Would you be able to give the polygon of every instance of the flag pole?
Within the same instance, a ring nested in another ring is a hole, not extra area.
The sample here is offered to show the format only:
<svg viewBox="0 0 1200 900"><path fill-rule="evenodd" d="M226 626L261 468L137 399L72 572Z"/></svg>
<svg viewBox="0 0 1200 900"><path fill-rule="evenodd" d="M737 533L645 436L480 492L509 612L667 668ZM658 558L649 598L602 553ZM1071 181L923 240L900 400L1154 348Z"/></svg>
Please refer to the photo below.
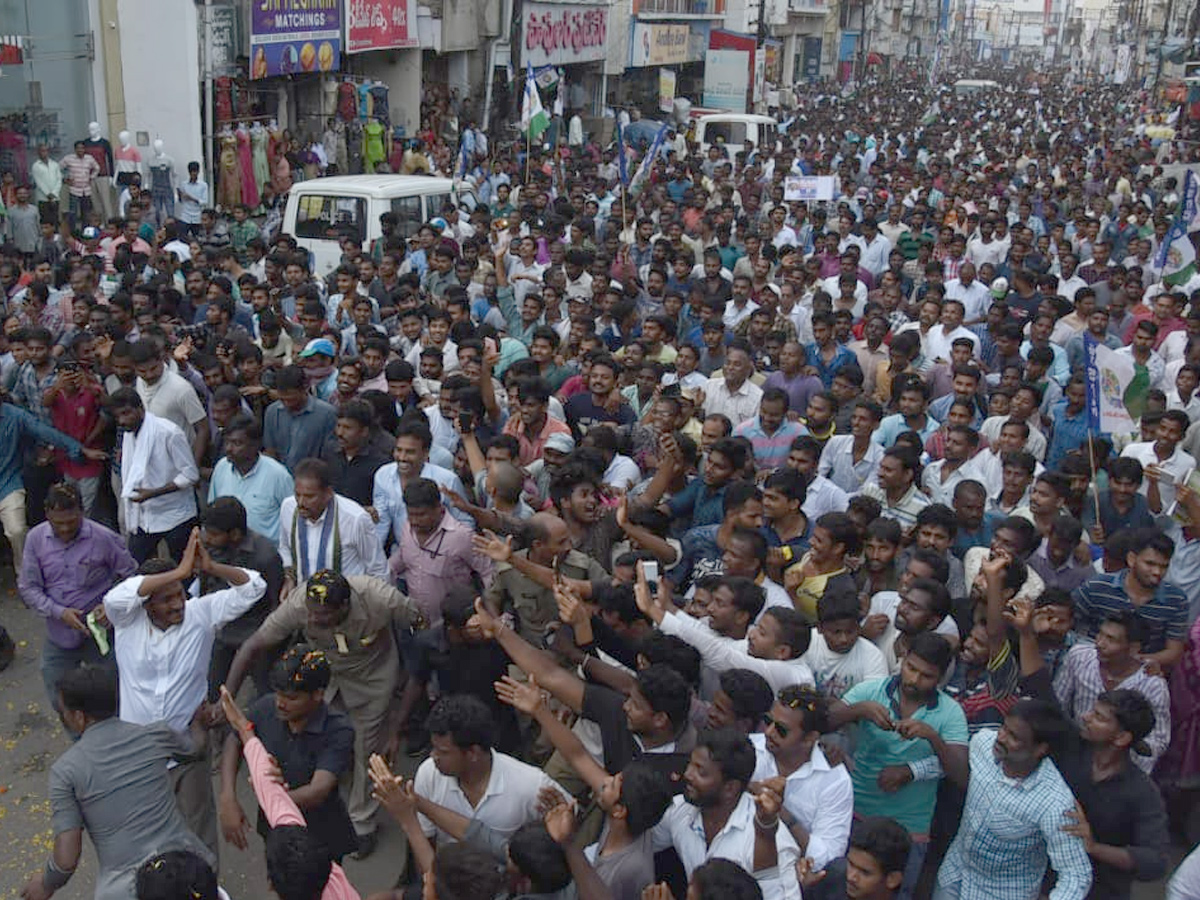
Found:
<svg viewBox="0 0 1200 900"><path fill-rule="evenodd" d="M1101 516L1097 478L1097 470L1095 458L1094 438L1092 430L1089 427L1088 434L1088 446L1092 485L1092 490L1095 508L1096 524L1102 527ZM1106 539L1110 536L1105 535Z"/></svg>

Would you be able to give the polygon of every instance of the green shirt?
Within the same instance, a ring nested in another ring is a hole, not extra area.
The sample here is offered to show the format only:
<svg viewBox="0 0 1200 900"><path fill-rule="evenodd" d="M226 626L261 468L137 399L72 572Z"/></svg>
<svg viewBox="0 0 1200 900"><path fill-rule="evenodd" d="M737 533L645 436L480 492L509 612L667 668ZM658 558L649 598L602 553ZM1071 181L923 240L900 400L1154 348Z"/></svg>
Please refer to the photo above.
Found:
<svg viewBox="0 0 1200 900"><path fill-rule="evenodd" d="M938 780L913 781L894 793L885 793L876 781L883 768L920 761L935 753L926 740L904 740L894 731L883 731L871 722L858 722L857 746L852 774L855 797L854 809L857 816L889 816L901 824L913 835L928 835L937 795ZM932 701L920 708L912 718L928 723L946 743L967 745L969 740L967 723L961 706L940 689ZM862 681L843 695L842 700L849 705L866 701L879 703L889 710L894 722L902 718L899 709L899 676Z"/></svg>

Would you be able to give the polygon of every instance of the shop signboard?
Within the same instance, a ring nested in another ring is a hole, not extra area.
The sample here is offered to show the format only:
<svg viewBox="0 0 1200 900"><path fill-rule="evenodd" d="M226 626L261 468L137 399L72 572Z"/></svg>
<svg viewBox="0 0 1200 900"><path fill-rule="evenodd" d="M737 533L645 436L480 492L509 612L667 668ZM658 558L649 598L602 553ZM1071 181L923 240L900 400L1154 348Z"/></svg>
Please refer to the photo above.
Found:
<svg viewBox="0 0 1200 900"><path fill-rule="evenodd" d="M677 79L675 70L663 68L659 70L659 110L665 113L673 113L676 91Z"/></svg>
<svg viewBox="0 0 1200 900"><path fill-rule="evenodd" d="M608 7L534 3L526 2L522 16L522 66L529 64L536 68L551 65L567 65L605 60L607 54L606 43L608 35Z"/></svg>
<svg viewBox="0 0 1200 900"><path fill-rule="evenodd" d="M256 79L271 76L333 71L340 67L343 0L254 0L251 7L251 77Z"/></svg>
<svg viewBox="0 0 1200 900"><path fill-rule="evenodd" d="M706 52L703 98L703 107L742 113L746 110L750 71L750 53L743 50L711 49Z"/></svg>
<svg viewBox="0 0 1200 900"><path fill-rule="evenodd" d="M631 45L631 67L638 68L651 66L684 64L690 60L689 49L691 30L688 25L676 24L657 24L635 23Z"/></svg>
<svg viewBox="0 0 1200 900"><path fill-rule="evenodd" d="M417 0L347 0L346 35L346 53L355 53L373 50L419 48L419 38L417 26Z"/></svg>

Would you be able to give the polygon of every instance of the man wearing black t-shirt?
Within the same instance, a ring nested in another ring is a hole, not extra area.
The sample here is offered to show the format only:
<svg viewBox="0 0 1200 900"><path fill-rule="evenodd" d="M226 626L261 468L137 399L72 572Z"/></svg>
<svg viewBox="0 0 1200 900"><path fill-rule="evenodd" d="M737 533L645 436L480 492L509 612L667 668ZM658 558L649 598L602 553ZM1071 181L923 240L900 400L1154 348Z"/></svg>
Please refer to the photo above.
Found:
<svg viewBox="0 0 1200 900"><path fill-rule="evenodd" d="M600 423L613 423L619 425L629 425L634 423L636 418L631 407L615 391L617 381L618 365L611 357L605 356L594 359L588 379L588 392L577 394L568 400L564 409L568 424L578 440L594 425Z"/></svg>

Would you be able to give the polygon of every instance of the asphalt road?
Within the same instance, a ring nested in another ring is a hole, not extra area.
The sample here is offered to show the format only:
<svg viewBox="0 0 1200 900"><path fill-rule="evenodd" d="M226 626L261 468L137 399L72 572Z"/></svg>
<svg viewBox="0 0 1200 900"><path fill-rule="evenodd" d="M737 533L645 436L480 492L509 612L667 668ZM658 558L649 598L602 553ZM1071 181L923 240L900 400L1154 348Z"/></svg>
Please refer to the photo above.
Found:
<svg viewBox="0 0 1200 900"><path fill-rule="evenodd" d="M40 619L28 611L15 594L12 569L6 564L0 567L0 620L18 644L15 662L0 675L0 898L14 898L27 877L41 869L52 845L47 787L49 768L71 742L46 699L40 674L39 655L44 632ZM402 832L384 814L380 817L380 843L371 857L360 862L346 860L347 875L363 897L393 887L404 872L408 854ZM234 900L272 897L267 884L262 841L251 828L249 848L244 852L225 844L221 849L220 883ZM84 900L93 896L96 861L90 842L86 841L83 860L73 880L55 896L65 900ZM1157 900L1165 895L1164 882L1138 885L1133 894L1134 900ZM239 781L239 793L248 817L253 821L254 799L246 778ZM1179 846L1172 848L1172 860L1177 863L1187 851ZM413 771L417 762L405 759L405 767Z"/></svg>
<svg viewBox="0 0 1200 900"><path fill-rule="evenodd" d="M39 659L44 630L41 619L29 612L16 596L12 568L0 563L0 620L18 644L15 661L0 676L0 898L15 898L27 878L42 867L53 845L47 787L49 770L55 759L70 746L70 740L47 700L41 680ZM398 827L382 814L379 845L371 857L360 862L346 860L347 875L363 897L394 886L403 873L407 857L406 844ZM269 897L262 842L252 828L246 852L223 844L221 850L220 883L234 900ZM97 860L90 842L85 840L84 858L73 880L55 896L64 900L82 900L93 896ZM255 803L247 778L239 780L239 793L248 817L253 822ZM405 760L408 767L415 768L415 762Z"/></svg>

